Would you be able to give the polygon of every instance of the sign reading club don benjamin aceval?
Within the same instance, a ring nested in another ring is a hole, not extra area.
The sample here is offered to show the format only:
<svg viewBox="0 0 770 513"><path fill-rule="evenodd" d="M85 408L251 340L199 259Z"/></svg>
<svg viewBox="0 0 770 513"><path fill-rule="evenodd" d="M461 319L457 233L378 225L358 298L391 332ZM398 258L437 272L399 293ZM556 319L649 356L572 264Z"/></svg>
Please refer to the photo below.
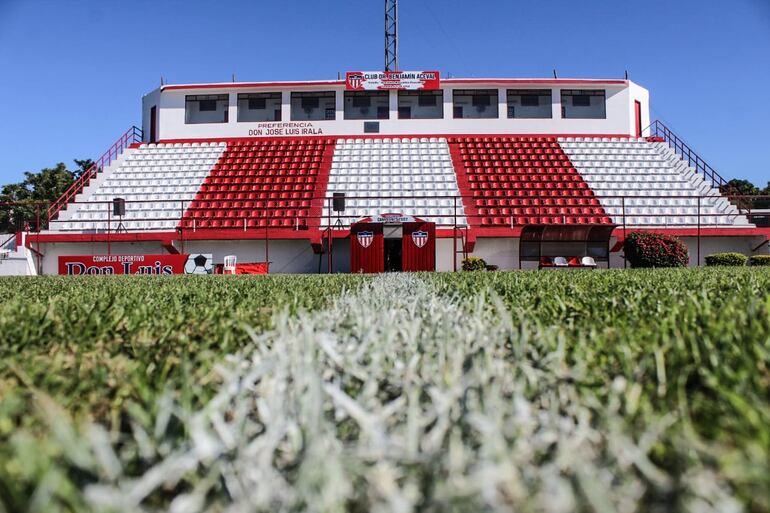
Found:
<svg viewBox="0 0 770 513"><path fill-rule="evenodd" d="M386 72L346 72L346 89L355 91L372 90L435 90L440 88L440 75L439 71L390 71Z"/></svg>

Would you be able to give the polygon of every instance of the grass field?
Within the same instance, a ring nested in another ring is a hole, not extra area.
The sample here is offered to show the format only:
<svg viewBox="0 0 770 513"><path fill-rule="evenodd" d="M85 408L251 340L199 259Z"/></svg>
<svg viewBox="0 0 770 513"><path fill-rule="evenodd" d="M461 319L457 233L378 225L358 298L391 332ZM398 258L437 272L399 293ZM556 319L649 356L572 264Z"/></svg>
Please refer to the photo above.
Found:
<svg viewBox="0 0 770 513"><path fill-rule="evenodd" d="M25 278L0 280L5 299L0 306L0 511L521 511L525 512L614 511L770 512L770 271L747 269L445 274L325 277Z"/></svg>

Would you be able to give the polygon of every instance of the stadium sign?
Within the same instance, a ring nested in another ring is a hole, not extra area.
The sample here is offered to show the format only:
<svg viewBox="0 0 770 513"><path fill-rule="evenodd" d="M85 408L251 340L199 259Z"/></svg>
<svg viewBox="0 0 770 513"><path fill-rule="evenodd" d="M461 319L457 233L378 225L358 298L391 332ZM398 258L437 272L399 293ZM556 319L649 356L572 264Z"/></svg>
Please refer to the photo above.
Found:
<svg viewBox="0 0 770 513"><path fill-rule="evenodd" d="M212 260L211 255L166 254L154 255L93 255L59 256L59 275L83 275L160 275L183 274L211 274Z"/></svg>
<svg viewBox="0 0 770 513"><path fill-rule="evenodd" d="M388 71L384 72L346 72L346 90L356 91L373 90L435 90L440 88L440 75L439 71Z"/></svg>
<svg viewBox="0 0 770 513"><path fill-rule="evenodd" d="M394 224L400 224L404 223L415 222L415 218L411 216L399 214L383 214L372 217L372 223Z"/></svg>

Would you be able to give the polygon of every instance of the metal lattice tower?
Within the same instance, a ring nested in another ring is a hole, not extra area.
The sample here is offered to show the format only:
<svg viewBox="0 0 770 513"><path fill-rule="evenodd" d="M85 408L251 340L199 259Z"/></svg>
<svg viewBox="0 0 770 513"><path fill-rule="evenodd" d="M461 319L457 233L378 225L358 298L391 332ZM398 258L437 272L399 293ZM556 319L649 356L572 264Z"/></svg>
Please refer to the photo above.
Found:
<svg viewBox="0 0 770 513"><path fill-rule="evenodd" d="M398 28L397 5L397 0L385 0L385 71L398 71Z"/></svg>

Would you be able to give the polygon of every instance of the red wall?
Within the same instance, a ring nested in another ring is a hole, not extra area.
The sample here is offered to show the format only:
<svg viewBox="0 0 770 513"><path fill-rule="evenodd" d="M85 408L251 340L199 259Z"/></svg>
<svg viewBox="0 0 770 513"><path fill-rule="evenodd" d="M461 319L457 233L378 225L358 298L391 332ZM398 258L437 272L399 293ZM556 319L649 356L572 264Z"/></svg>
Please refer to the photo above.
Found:
<svg viewBox="0 0 770 513"><path fill-rule="evenodd" d="M402 256L402 267L403 271L435 271L435 223L425 222L415 222L413 223L403 223ZM416 232L423 232L427 233L427 240L422 247L418 246L413 235Z"/></svg>
<svg viewBox="0 0 770 513"><path fill-rule="evenodd" d="M351 228L351 272L356 273L379 273L384 272L384 246L383 225L380 223L356 223ZM360 232L372 232L372 241L368 247L364 247L362 243L359 239Z"/></svg>

